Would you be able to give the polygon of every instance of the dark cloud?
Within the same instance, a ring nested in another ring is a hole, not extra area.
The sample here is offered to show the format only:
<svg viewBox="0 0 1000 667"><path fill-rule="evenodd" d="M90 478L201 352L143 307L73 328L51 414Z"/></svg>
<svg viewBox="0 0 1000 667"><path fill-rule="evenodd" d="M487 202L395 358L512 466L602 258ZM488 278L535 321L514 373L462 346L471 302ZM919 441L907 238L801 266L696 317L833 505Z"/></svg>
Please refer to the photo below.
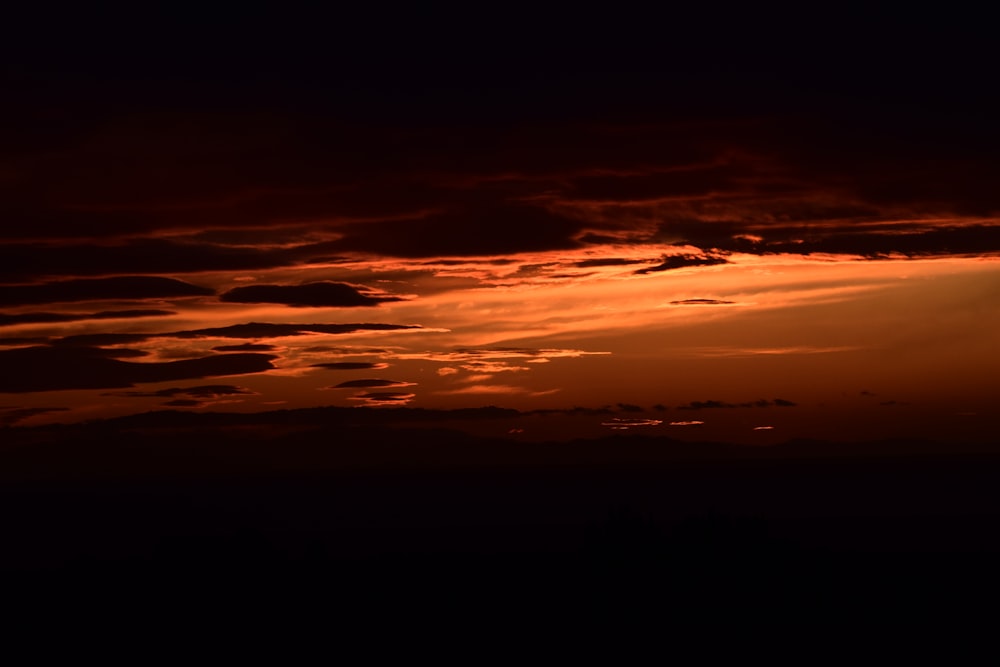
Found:
<svg viewBox="0 0 1000 667"><path fill-rule="evenodd" d="M616 430L626 430L630 428L642 426L657 426L661 424L663 420L638 418L614 418L604 422L600 425L610 427Z"/></svg>
<svg viewBox="0 0 1000 667"><path fill-rule="evenodd" d="M0 408L0 427L4 427L11 426L35 416L49 413L68 411L70 408L62 407L33 407L29 408Z"/></svg>
<svg viewBox="0 0 1000 667"><path fill-rule="evenodd" d="M621 258L598 258L579 261L571 265L578 268L589 268L609 266L621 266L639 264L647 264L650 260L644 260Z"/></svg>
<svg viewBox="0 0 1000 667"><path fill-rule="evenodd" d="M736 303L731 301L712 299L696 298L694 299L688 299L672 301L669 303L672 305L730 305Z"/></svg>
<svg viewBox="0 0 1000 667"><path fill-rule="evenodd" d="M302 349L303 351L315 353L319 352L335 354L351 355L366 354L379 354L388 353L390 350L383 348L368 348L354 347L332 346L313 346Z"/></svg>
<svg viewBox="0 0 1000 667"><path fill-rule="evenodd" d="M221 295L220 300L225 302L244 303L274 303L292 306L330 307L353 307L374 306L384 302L401 301L400 297L380 295L363 292L351 285L326 281L292 285L253 285L234 288Z"/></svg>
<svg viewBox="0 0 1000 667"><path fill-rule="evenodd" d="M276 356L260 354L229 354L167 362L135 363L110 357L118 351L81 347L27 347L0 351L0 366L3 370L0 380L0 391L15 393L70 389L97 389L129 387L137 383L156 382L262 372L274 368L271 362Z"/></svg>
<svg viewBox="0 0 1000 667"><path fill-rule="evenodd" d="M399 381L379 379L361 379L342 382L330 388L332 389L347 388L365 388L388 387L392 387L411 386L416 383Z"/></svg>
<svg viewBox="0 0 1000 667"><path fill-rule="evenodd" d="M407 258L492 255L575 248L579 245L574 237L583 229L583 223L557 215L537 206L517 205L500 202L495 204L454 209L417 219L347 225L339 229L347 236L333 245L340 251L358 251Z"/></svg>
<svg viewBox="0 0 1000 667"><path fill-rule="evenodd" d="M576 406L569 409L537 409L524 412L523 415L537 415L541 416L554 415L585 416L602 416L616 414L610 407L591 408Z"/></svg>
<svg viewBox="0 0 1000 667"><path fill-rule="evenodd" d="M27 285L0 285L0 306L12 306L34 304L122 299L130 299L139 300L157 298L169 298L212 295L214 291L176 279L154 276L121 276L117 277L86 279L75 279Z"/></svg>
<svg viewBox="0 0 1000 667"><path fill-rule="evenodd" d="M336 334L351 333L359 331L386 331L420 329L420 325L405 325L374 323L324 324L283 324L251 322L247 323L220 327L171 332L153 335L149 337L202 338L207 337L230 338L264 338L305 335L315 333Z"/></svg>
<svg viewBox="0 0 1000 667"><path fill-rule="evenodd" d="M405 404L412 400L416 395L412 393L400 392L370 392L352 396L350 400L356 400L370 405Z"/></svg>
<svg viewBox="0 0 1000 667"><path fill-rule="evenodd" d="M645 410L640 406L632 404L624 403L618 403L617 405L618 409L624 412L644 412Z"/></svg>
<svg viewBox="0 0 1000 667"><path fill-rule="evenodd" d="M243 271L278 267L294 263L300 254L297 250L287 249L228 247L205 243L182 242L170 239L143 238L123 240L112 245L93 242L35 243L13 243L0 246L0 277L9 280L29 280L35 276L96 276L112 274L166 274L219 270Z"/></svg>
<svg viewBox="0 0 1000 667"><path fill-rule="evenodd" d="M250 339L305 335L314 333L337 334L351 333L359 331L384 331L420 329L420 325L402 325L375 323L332 324L328 323L304 324L284 324L252 322L221 327L158 333L136 334L112 333L88 334L79 334L54 339L38 338L12 338L0 339L0 343L9 344L34 344L42 342L61 347L83 347L131 344L161 338L179 338L183 339L216 338ZM233 347L232 351L254 351L258 349L242 346L221 346L219 347ZM265 349L273 349L272 345Z"/></svg>
<svg viewBox="0 0 1000 667"><path fill-rule="evenodd" d="M150 392L135 391L117 392L111 392L105 395L133 397L164 397L185 396L202 399L208 399L236 395L252 395L256 393L245 388L234 385L201 385L192 387L173 387Z"/></svg>
<svg viewBox="0 0 1000 667"><path fill-rule="evenodd" d="M608 201L629 201L698 196L733 189L739 186L737 179L752 174L747 165L731 162L724 164L715 164L663 171L655 170L633 170L627 173L599 175L587 175L573 179L573 195L585 199Z"/></svg>
<svg viewBox="0 0 1000 667"><path fill-rule="evenodd" d="M848 225L825 233L806 230L799 234L792 230L783 232L782 236L772 241L766 241L761 247L768 252L803 254L818 253L845 254L876 258L898 254L912 257L961 254L979 254L1000 251L1000 225L978 225L933 229L914 224L909 230L904 226L889 232L851 233Z"/></svg>
<svg viewBox="0 0 1000 667"><path fill-rule="evenodd" d="M242 344L226 345L217 346L210 348L214 351L225 352L265 352L277 349L274 345L258 343L246 343Z"/></svg>
<svg viewBox="0 0 1000 667"><path fill-rule="evenodd" d="M643 269L637 269L636 274L649 273L655 273L659 271L669 271L675 269L682 269L691 266L712 266L718 264L728 264L730 260L720 257L713 257L706 255L672 255L663 257L663 261L655 266L649 266Z"/></svg>
<svg viewBox="0 0 1000 667"><path fill-rule="evenodd" d="M46 337L5 337L0 339L0 345L11 346L16 346L39 345L48 343L49 339Z"/></svg>
<svg viewBox="0 0 1000 667"><path fill-rule="evenodd" d="M387 368L389 364L378 362L324 362L310 365L311 367L322 368L330 370L378 370Z"/></svg>
<svg viewBox="0 0 1000 667"><path fill-rule="evenodd" d="M80 334L63 337L51 340L50 344L54 346L73 347L96 347L133 344L148 340L153 335L145 334L101 333L95 334Z"/></svg>
<svg viewBox="0 0 1000 667"><path fill-rule="evenodd" d="M708 266L729 263L725 258L702 255L676 255L672 256L665 256L660 264L654 266L641 269L635 271L636 274L644 274L664 271L696 266Z"/></svg>
<svg viewBox="0 0 1000 667"><path fill-rule="evenodd" d="M0 314L0 326L30 323L55 323L90 320L119 319L168 316L176 313L172 311L151 309L132 309L134 310L104 311L93 313L61 313L35 312L11 314Z"/></svg>
<svg viewBox="0 0 1000 667"><path fill-rule="evenodd" d="M202 407L206 403L195 399L174 399L176 400L167 401L163 403L164 406L177 407Z"/></svg>
<svg viewBox="0 0 1000 667"><path fill-rule="evenodd" d="M765 399L760 399L752 402L734 403L730 403L716 400L694 401L686 405L679 406L678 409L687 410L744 408L777 407L792 407L798 404L784 399L777 398L772 401Z"/></svg>

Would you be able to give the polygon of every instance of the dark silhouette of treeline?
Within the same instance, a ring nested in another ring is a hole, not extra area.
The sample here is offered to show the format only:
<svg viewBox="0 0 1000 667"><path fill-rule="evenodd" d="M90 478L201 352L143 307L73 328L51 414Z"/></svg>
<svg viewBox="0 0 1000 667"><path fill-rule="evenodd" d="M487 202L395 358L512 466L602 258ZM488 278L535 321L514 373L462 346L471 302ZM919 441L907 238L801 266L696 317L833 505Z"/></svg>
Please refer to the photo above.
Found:
<svg viewBox="0 0 1000 667"><path fill-rule="evenodd" d="M315 409L248 415L161 412L85 424L5 429L0 454L0 563L10 598L28 612L86 618L98 598L134 621L176 612L222 623L339 623L339 627L394 624L459 626L512 619L543 624L768 623L906 623L968 612L1000 592L994 562L1000 551L1000 448L989 443L959 445L899 440L862 443L796 441L770 447L684 442L635 434L543 444L480 438L447 428L453 412ZM493 408L461 412L462 419L504 417L508 412Z"/></svg>

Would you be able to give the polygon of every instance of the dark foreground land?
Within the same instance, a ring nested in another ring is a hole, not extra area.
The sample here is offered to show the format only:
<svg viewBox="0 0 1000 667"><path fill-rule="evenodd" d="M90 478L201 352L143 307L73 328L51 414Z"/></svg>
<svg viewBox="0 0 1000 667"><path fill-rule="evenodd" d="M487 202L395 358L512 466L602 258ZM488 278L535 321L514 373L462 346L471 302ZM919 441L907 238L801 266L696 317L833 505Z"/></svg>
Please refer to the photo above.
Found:
<svg viewBox="0 0 1000 667"><path fill-rule="evenodd" d="M946 620L992 610L1000 592L1000 447L891 442L848 445L802 441L763 449L632 436L549 444L532 444L476 439L444 429L325 425L289 413L284 425L195 418L169 425L165 415L79 426L5 430L0 471L0 558L7 611L41 625L63 620L101 624L201 624L206 626L359 628L560 625L587 627L737 623L744 625L839 623L881 625Z"/></svg>

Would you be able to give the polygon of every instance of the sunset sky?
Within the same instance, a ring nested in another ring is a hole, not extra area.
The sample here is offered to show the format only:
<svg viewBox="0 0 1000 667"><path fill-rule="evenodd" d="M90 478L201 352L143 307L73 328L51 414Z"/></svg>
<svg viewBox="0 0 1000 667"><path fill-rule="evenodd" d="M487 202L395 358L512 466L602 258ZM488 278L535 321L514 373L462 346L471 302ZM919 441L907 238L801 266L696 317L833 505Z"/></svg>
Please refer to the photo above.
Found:
<svg viewBox="0 0 1000 667"><path fill-rule="evenodd" d="M353 13L311 21L248 11L244 15L138 16L130 29L76 29L74 16L20 36L3 48L6 86L0 159L0 424L26 426L78 422L155 410L251 412L326 405L447 409L495 406L520 410L520 417L461 425L479 434L531 440L604 435L615 430L766 445L799 437L855 440L906 436L975 442L996 438L1000 408L1000 133L986 32L925 16L870 16L865 23L801 20L798 33L772 26L749 32L740 17L677 16L672 26L628 17L505 14L486 26L470 18L461 31L431 18Z"/></svg>

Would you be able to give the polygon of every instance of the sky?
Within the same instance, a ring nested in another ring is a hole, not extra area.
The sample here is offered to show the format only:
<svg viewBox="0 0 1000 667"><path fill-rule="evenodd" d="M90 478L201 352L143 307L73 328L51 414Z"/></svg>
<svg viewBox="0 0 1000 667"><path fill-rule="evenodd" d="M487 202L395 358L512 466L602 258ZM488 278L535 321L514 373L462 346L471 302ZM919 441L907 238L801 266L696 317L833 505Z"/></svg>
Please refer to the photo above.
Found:
<svg viewBox="0 0 1000 667"><path fill-rule="evenodd" d="M482 435L542 441L625 432L759 444L806 438L849 440L920 437L962 442L996 439L1000 410L1000 230L998 96L989 82L988 22L937 15L746 16L685 10L663 21L623 11L619 15L528 13L510 7L489 21L426 10L387 16L359 9L310 17L249 8L239 15L149 10L140 15L28 17L4 48L5 107L0 114L0 424L24 426L80 422L157 410L251 412L322 406L399 409L511 408L519 416L458 425Z"/></svg>

